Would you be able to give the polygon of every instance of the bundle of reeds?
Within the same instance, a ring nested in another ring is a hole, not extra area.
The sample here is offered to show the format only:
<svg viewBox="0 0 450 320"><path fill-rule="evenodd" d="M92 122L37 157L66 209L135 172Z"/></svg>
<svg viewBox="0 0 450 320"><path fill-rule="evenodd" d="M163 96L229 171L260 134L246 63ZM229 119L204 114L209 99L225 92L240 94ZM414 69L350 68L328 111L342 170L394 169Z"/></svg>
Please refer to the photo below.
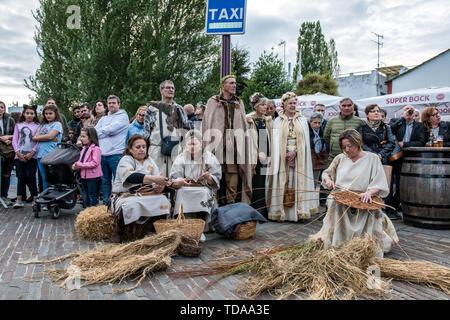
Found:
<svg viewBox="0 0 450 320"><path fill-rule="evenodd" d="M76 229L81 237L91 240L104 240L110 238L114 231L117 225L117 218L109 211L105 205L98 206L87 208L80 212L77 217L75 224Z"/></svg>
<svg viewBox="0 0 450 320"><path fill-rule="evenodd" d="M382 276L388 278L395 280L421 284L424 284L435 289L438 289L444 292L448 295L450 295L450 268L422 261L401 261L390 259L375 258L372 263L378 265Z"/></svg>
<svg viewBox="0 0 450 320"><path fill-rule="evenodd" d="M126 289L116 290L114 292L122 292L131 290L139 286L148 274L158 271L166 269L171 265L171 257L184 252L191 256L193 250L195 250L196 241L183 235L176 231L168 231L157 235L148 236L140 240L124 244L114 244L106 245L89 251L67 255L52 260L44 261L26 262L26 264L34 263L45 264L60 262L66 259L72 259L69 266L64 269L59 269L47 270L46 273L54 277L52 279L54 282L63 281L59 287L64 287L70 281L77 279L85 281L82 286L93 284L108 283L120 283L126 279L139 280L135 286ZM199 254L199 250L195 251Z"/></svg>

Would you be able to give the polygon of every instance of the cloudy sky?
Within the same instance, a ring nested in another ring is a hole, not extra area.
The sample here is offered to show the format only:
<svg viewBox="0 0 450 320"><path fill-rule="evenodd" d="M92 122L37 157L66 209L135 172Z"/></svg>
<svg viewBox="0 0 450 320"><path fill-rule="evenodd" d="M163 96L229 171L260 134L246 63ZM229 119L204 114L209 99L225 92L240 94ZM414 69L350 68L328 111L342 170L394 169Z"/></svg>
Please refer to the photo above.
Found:
<svg viewBox="0 0 450 320"><path fill-rule="evenodd" d="M232 43L249 49L252 62L256 61L264 50L269 51L273 50L284 60L284 48L278 45L282 40L286 41L286 62L294 64L297 48L296 40L302 22L320 20L326 40L333 38L336 43L342 73L346 73L373 70L377 64L377 45L373 42L378 39L373 33L384 35L381 51L381 61L384 66L399 65L414 66L450 48L450 0L317 0L313 1L299 0L278 0L274 1L248 0L246 34L232 36ZM35 21L31 13L39 6L39 0L0 0L0 99L8 105L12 102L27 103L29 94L34 94L23 86L24 79L35 73L40 64L33 37L35 30Z"/></svg>

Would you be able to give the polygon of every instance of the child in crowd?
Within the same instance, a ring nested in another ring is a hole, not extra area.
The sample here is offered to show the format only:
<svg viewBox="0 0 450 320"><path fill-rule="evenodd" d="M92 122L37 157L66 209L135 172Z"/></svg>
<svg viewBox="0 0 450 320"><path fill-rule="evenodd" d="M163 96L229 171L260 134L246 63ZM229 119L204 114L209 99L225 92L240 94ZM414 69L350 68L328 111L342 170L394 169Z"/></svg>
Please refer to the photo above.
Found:
<svg viewBox="0 0 450 320"><path fill-rule="evenodd" d="M72 144L73 138L74 140L75 133L75 129L73 128L69 128L68 131L68 135L69 139L68 139L67 143Z"/></svg>
<svg viewBox="0 0 450 320"><path fill-rule="evenodd" d="M36 106L32 106L24 105L22 113L17 124L15 125L12 143L15 153L15 164L18 181L17 188L17 200L13 207L14 208L20 208L24 206L23 199L26 199L26 187L27 185L33 198L37 197L36 173L37 167L37 143L32 141L39 127L39 121L37 115Z"/></svg>
<svg viewBox="0 0 450 320"><path fill-rule="evenodd" d="M103 173L101 167L101 151L99 145L97 133L94 127L89 127L81 129L79 140L80 138L83 148L81 152L79 161L74 163L71 170L80 170L81 181L83 192L83 208L96 206L98 202L98 194Z"/></svg>
<svg viewBox="0 0 450 320"><path fill-rule="evenodd" d="M38 142L37 161L39 172L43 182L43 190L47 189L48 186L45 180L45 173L44 168L40 161L42 157L43 157L52 151L57 147L57 143L61 142L63 131L60 115L57 107L53 105L49 105L44 107L41 114L40 125L36 134L32 139L34 142Z"/></svg>

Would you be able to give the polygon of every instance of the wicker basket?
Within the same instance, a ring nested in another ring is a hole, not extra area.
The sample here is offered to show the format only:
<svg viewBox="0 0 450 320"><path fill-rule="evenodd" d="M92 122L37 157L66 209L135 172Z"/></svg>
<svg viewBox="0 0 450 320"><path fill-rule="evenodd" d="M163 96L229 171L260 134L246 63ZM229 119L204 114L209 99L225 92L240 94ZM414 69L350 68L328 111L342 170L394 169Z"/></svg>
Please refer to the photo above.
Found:
<svg viewBox="0 0 450 320"><path fill-rule="evenodd" d="M241 224L238 231L235 235L232 236L232 239L237 240L243 240L248 239L254 236L256 229L256 221L249 221L251 222L243 223Z"/></svg>
<svg viewBox="0 0 450 320"><path fill-rule="evenodd" d="M360 200L359 195L363 192L346 190L347 191L343 191L339 192L333 194L335 200L340 203L348 206L353 208L365 210L374 210L383 209L385 206L383 200L378 197L372 197L372 203L364 203Z"/></svg>
<svg viewBox="0 0 450 320"><path fill-rule="evenodd" d="M201 219L185 219L184 215L181 204L179 212L177 219L165 220L167 219L162 219L154 222L154 227L157 234L170 230L179 230L183 234L189 236L194 239L198 242L204 230L205 225L205 221Z"/></svg>

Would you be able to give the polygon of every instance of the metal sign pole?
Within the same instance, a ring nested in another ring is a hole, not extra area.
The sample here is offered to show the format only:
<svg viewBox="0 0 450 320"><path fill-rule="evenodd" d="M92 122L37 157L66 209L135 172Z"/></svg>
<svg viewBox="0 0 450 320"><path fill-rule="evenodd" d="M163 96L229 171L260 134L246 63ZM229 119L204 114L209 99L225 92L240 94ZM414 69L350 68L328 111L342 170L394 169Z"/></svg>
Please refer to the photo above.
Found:
<svg viewBox="0 0 450 320"><path fill-rule="evenodd" d="M228 35L222 35L222 55L221 62L222 60L221 67L221 78L231 74L231 35L227 34Z"/></svg>

